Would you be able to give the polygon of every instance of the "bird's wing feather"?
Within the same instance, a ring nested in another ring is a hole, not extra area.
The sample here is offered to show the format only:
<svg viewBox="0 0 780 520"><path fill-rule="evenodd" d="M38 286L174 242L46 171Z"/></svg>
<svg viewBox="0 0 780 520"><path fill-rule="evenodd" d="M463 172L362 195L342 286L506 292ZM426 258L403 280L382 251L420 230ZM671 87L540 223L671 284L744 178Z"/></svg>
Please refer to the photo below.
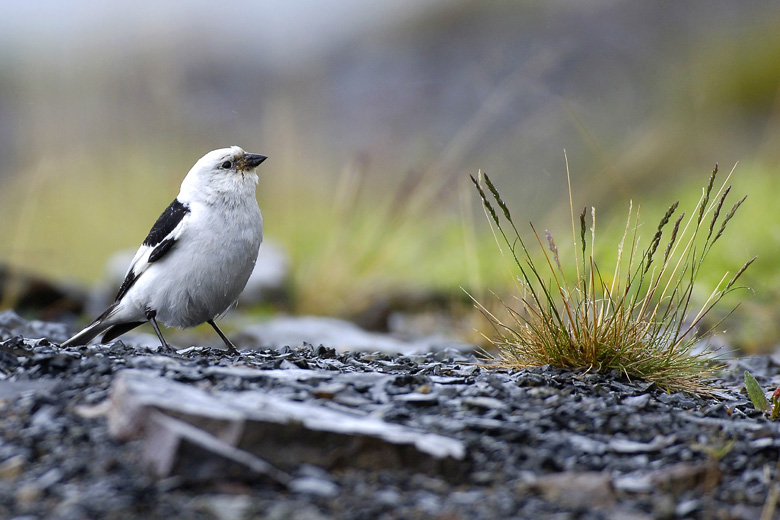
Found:
<svg viewBox="0 0 780 520"><path fill-rule="evenodd" d="M171 235L180 225L183 218L190 213L190 209L188 205L181 202L177 197L166 209L160 216L151 229L147 237L143 243L146 246L156 246L171 236Z"/></svg>
<svg viewBox="0 0 780 520"><path fill-rule="evenodd" d="M143 272L147 269L150 264L160 260L170 251L179 237L190 213L189 206L175 198L154 224L145 240L135 255L117 294L116 301L121 300Z"/></svg>

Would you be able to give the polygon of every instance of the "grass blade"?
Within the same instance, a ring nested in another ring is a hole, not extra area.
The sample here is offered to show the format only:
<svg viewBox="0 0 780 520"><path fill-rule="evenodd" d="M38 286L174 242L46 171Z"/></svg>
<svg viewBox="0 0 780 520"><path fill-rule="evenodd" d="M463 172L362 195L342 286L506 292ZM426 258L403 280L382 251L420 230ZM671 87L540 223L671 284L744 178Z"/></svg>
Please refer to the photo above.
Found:
<svg viewBox="0 0 780 520"><path fill-rule="evenodd" d="M744 374L745 385L749 396L756 410L764 412L768 411L770 407L765 395L756 379L746 370Z"/></svg>

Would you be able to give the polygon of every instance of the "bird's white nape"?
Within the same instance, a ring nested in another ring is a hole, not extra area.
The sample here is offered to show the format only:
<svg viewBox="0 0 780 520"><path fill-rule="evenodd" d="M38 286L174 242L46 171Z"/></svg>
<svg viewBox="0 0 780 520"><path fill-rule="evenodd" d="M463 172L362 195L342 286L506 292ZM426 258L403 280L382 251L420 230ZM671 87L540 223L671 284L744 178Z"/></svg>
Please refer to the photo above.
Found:
<svg viewBox="0 0 780 520"><path fill-rule="evenodd" d="M209 204L219 204L221 199L231 199L237 196L244 198L250 193L254 193L259 180L254 170L237 172L235 165L247 154L242 148L237 146L213 150L205 155L192 167L182 183L178 199L184 202L200 201Z"/></svg>

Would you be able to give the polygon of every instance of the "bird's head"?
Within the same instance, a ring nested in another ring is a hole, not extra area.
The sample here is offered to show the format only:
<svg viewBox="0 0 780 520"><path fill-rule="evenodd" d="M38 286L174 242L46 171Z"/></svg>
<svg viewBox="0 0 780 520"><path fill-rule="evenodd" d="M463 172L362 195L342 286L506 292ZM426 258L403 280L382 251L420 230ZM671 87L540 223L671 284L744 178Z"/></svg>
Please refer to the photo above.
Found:
<svg viewBox="0 0 780 520"><path fill-rule="evenodd" d="M267 157L263 155L246 152L238 146L214 150L203 156L190 170L182 184L182 194L189 194L194 195L195 192L213 192L222 193L241 192L249 190L253 193L258 180L255 170Z"/></svg>

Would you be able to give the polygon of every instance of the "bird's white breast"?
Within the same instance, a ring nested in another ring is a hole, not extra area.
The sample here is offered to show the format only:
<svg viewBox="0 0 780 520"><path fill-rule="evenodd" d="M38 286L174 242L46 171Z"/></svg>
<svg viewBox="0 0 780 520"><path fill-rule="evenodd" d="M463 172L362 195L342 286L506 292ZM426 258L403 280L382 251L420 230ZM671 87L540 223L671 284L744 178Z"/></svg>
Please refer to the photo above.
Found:
<svg viewBox="0 0 780 520"><path fill-rule="evenodd" d="M252 197L242 196L223 197L205 202L197 200L190 201L190 213L187 224L173 248L163 259L150 265L127 295L139 309L144 306L157 312L157 319L168 325L184 328L194 326L221 315L233 305L244 288L255 264L263 232L262 216L252 189Z"/></svg>

